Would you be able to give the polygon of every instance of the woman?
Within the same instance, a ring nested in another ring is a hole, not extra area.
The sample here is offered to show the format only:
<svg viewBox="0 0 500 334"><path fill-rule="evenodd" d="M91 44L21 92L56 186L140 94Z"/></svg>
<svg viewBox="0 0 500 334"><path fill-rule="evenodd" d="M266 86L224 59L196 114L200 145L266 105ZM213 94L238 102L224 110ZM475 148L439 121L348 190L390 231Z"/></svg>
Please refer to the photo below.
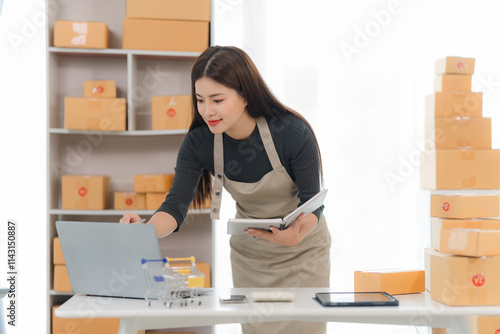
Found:
<svg viewBox="0 0 500 334"><path fill-rule="evenodd" d="M321 160L316 138L307 121L299 114L283 105L272 95L249 56L239 48L214 46L204 51L195 62L191 76L194 117L188 133L178 154L173 185L165 201L148 222L155 225L159 237L163 237L179 229L185 218L191 202L198 206L211 197L211 218L218 219L222 187L226 189L236 201L238 218L270 218L283 217L320 191L322 177ZM293 225L283 231L272 227L270 232L257 229L247 229L247 235L231 237L231 257L234 287L329 287L330 264L329 260L330 238L321 207L311 214L299 216ZM243 325L243 333L325 333L325 323L281 322L277 323L259 323ZM121 218L122 223L134 223L140 219L139 215L128 213Z"/></svg>

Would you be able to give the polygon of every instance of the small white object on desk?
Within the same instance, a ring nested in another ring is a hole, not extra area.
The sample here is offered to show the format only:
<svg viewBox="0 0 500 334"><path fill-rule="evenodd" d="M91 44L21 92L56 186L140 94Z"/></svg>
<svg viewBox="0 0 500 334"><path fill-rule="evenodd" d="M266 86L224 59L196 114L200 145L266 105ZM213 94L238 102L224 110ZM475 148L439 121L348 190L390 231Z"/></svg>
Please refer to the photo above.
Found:
<svg viewBox="0 0 500 334"><path fill-rule="evenodd" d="M269 291L265 290L259 291L253 291L251 295L253 302L290 302L294 301L295 294L291 291L277 290L273 290Z"/></svg>

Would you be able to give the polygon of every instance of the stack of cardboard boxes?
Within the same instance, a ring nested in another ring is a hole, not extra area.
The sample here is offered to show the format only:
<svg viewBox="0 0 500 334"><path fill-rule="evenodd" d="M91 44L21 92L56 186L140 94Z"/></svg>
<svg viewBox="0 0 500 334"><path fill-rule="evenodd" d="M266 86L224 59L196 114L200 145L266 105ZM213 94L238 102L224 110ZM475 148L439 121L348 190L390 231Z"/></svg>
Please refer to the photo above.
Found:
<svg viewBox="0 0 500 334"><path fill-rule="evenodd" d="M126 131L126 98L116 98L116 85L114 80L101 80L97 81L84 81L83 97L65 97L64 125L65 129L80 130L120 131Z"/></svg>
<svg viewBox="0 0 500 334"><path fill-rule="evenodd" d="M134 192L114 192L114 210L157 210L164 200L172 185L174 177L174 174L147 174L145 175L134 175Z"/></svg>
<svg viewBox="0 0 500 334"><path fill-rule="evenodd" d="M426 149L421 156L421 187L432 191L431 200L432 249L425 249L426 287L432 298L447 305L500 305L500 235L500 220L485 217L499 217L499 195L494 190L500 189L499 151L491 148L491 119L482 117L482 93L471 92L471 79L474 72L475 60L470 58L448 57L436 61L435 93L426 97ZM472 317L471 322L471 333L487 333L480 317ZM481 193L473 193L469 190L481 190ZM500 328L496 327L491 333Z"/></svg>
<svg viewBox="0 0 500 334"><path fill-rule="evenodd" d="M201 52L207 48L209 44L210 0L127 0L126 7L126 17L123 22L123 49L160 50L170 51Z"/></svg>

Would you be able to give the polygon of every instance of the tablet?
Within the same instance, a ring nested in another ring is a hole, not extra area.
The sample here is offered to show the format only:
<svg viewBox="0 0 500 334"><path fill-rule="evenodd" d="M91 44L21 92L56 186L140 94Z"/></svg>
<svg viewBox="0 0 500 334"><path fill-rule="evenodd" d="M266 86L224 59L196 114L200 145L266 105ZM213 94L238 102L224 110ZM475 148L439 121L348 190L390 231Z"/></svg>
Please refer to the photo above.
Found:
<svg viewBox="0 0 500 334"><path fill-rule="evenodd" d="M316 300L324 306L399 306L399 301L392 296L384 292L322 292L320 293L316 293Z"/></svg>
<svg viewBox="0 0 500 334"><path fill-rule="evenodd" d="M327 189L323 189L302 205L283 218L261 219L229 219L227 226L227 234L234 235L245 235L245 230L249 228L256 228L270 231L270 227L273 226L281 230L285 229L291 225L298 217L301 213L310 214L321 206L322 206L327 193Z"/></svg>

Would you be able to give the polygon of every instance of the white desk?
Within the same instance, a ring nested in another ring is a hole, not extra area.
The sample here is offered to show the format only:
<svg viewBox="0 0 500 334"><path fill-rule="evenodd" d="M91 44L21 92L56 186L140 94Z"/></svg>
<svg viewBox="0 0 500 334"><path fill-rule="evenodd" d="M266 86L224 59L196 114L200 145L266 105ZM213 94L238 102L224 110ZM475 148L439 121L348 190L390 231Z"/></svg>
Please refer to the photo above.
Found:
<svg viewBox="0 0 500 334"><path fill-rule="evenodd" d="M179 303L174 304L171 308L167 308L160 303L154 303L149 309L144 300L96 297L75 295L55 311L55 315L62 318L87 318L96 317L100 318L117 317L121 318L119 334L136 334L137 330L202 326L232 323L255 323L271 321L309 321L362 323L424 326L453 329L453 334L470 334L467 315L500 315L500 306L473 306L449 307L431 299L428 293L395 296L401 304L397 307L323 307L313 299L315 292L332 290L319 288L295 288L295 301L278 303L253 303L250 298L252 289L214 289L211 293L198 298L202 303L181 307ZM250 300L243 304L220 304L218 299L220 295L243 294Z"/></svg>

